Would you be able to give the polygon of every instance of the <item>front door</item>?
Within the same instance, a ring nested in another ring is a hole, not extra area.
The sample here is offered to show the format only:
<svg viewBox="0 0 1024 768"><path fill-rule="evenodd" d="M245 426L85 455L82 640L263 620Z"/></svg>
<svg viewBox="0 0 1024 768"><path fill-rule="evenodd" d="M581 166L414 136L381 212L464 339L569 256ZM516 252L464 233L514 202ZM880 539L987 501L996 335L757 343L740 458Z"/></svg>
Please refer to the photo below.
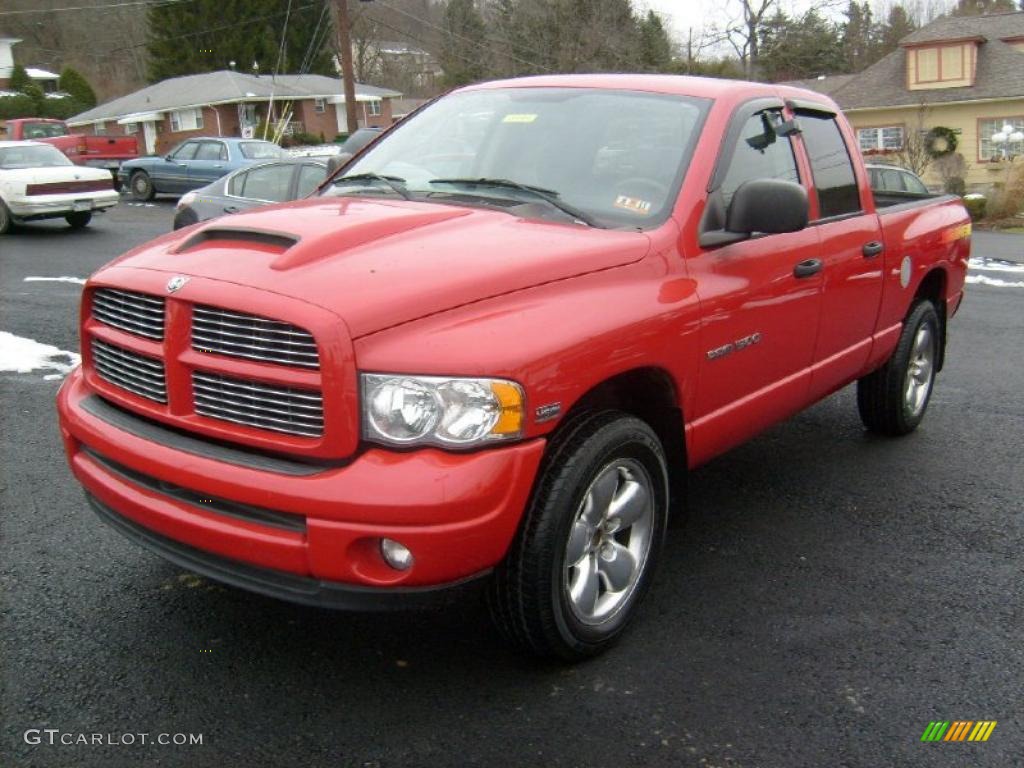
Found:
<svg viewBox="0 0 1024 768"><path fill-rule="evenodd" d="M156 153L156 142L157 138L156 123L152 121L144 121L142 125L145 148L144 154L148 155L152 155Z"/></svg>
<svg viewBox="0 0 1024 768"><path fill-rule="evenodd" d="M701 305L701 353L695 411L691 420L691 458L698 463L746 440L751 435L799 410L806 404L821 300L822 274L795 270L796 265L820 258L818 232L811 227L798 232L758 236L726 246L707 249L687 261L688 272L696 279ZM738 186L755 178L801 182L791 139L774 133L782 114L775 108L737 118L743 121L739 134L729 131L733 147L723 146L722 157L730 160L720 184L710 193L708 215L723 217ZM719 229L725 219L711 223L707 228Z"/></svg>

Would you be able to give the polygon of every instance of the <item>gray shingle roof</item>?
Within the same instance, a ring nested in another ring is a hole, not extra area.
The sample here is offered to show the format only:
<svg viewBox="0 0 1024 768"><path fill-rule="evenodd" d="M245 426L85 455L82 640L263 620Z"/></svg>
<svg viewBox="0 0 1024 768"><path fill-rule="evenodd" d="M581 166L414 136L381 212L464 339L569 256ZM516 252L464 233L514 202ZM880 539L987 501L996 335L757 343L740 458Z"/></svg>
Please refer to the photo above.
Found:
<svg viewBox="0 0 1024 768"><path fill-rule="evenodd" d="M900 40L902 45L976 37L981 37L988 40L1005 39L1024 36L1024 12L1009 12L989 15L960 17L942 16Z"/></svg>
<svg viewBox="0 0 1024 768"><path fill-rule="evenodd" d="M901 47L829 93L844 110L889 107L1001 98L1024 98L1024 53L1001 40L1024 36L1024 11L976 17L942 17L901 40L903 46L936 41L977 37L985 41L979 43L975 85L962 87L910 90L906 88L906 49Z"/></svg>
<svg viewBox="0 0 1024 768"><path fill-rule="evenodd" d="M306 99L316 97L340 96L343 92L343 80L319 75L279 75L275 78L268 75L258 76L227 70L167 79L101 105L68 119L68 123L72 125L103 120L115 120L129 115L248 100L266 100L273 95L275 99ZM402 96L399 92L357 83L355 87L357 98L396 98Z"/></svg>

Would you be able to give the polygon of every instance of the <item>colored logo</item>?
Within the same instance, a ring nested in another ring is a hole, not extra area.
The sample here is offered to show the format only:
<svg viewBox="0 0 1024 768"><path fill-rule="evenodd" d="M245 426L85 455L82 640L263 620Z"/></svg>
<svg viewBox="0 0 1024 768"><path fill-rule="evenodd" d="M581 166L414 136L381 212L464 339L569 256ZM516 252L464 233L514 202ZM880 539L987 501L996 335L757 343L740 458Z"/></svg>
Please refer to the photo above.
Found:
<svg viewBox="0 0 1024 768"><path fill-rule="evenodd" d="M921 742L953 741L957 742L970 741L988 741L998 721L932 721L926 728L921 737Z"/></svg>

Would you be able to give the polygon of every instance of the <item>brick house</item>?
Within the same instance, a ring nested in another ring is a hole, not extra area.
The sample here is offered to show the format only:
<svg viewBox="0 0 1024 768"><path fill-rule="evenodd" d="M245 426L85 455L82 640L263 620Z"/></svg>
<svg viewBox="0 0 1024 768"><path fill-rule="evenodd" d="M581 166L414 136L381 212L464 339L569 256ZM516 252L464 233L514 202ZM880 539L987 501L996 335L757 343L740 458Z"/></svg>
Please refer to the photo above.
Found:
<svg viewBox="0 0 1024 768"><path fill-rule="evenodd" d="M342 80L319 75L253 75L226 70L168 79L93 108L69 119L67 125L100 134L122 132L139 135L140 153L163 154L185 139L195 136L253 136L269 117L275 122L287 118L287 133L310 133L329 141L348 131ZM402 96L396 91L355 83L359 126L389 126L392 121L392 100Z"/></svg>

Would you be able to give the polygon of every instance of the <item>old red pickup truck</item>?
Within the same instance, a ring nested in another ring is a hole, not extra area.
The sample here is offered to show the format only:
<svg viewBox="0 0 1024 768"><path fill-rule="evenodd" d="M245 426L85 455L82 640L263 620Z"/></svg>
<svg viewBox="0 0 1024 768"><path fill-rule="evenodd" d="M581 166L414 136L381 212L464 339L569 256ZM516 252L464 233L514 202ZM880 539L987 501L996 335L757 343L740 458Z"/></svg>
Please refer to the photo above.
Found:
<svg viewBox="0 0 1024 768"><path fill-rule="evenodd" d="M970 220L957 197L874 199L851 129L832 101L819 94L781 86L666 76L542 76L456 90L394 127L327 181L316 196L182 229L134 249L90 277L81 307L82 366L67 378L57 400L70 466L101 519L187 569L237 586L307 604L370 608L424 605L476 584L485 588L496 623L513 642L535 653L573 659L600 652L621 635L650 585L670 512L683 506L687 471L854 381L863 424L880 435L905 435L920 424L945 353L948 322L961 302L969 252Z"/></svg>
<svg viewBox="0 0 1024 768"><path fill-rule="evenodd" d="M8 119L0 128L0 139L13 140L31 140L49 143L57 148L76 164L108 169L115 173L124 161L139 157L137 137L125 135L89 135L71 132L62 120L43 118Z"/></svg>

